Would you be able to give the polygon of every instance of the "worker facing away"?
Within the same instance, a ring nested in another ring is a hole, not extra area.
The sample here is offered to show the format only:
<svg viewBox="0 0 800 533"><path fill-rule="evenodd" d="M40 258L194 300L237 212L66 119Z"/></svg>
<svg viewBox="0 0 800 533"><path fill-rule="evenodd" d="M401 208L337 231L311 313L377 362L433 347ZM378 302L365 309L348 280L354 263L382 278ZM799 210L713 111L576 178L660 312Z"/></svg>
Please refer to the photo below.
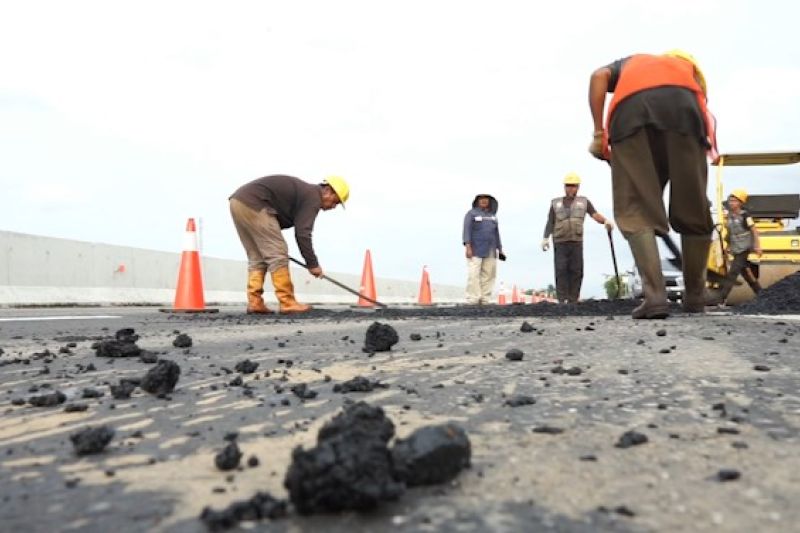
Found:
<svg viewBox="0 0 800 533"><path fill-rule="evenodd" d="M727 275L719 290L711 294L710 304L719 304L725 302L740 273L755 294L761 291L761 287L748 260L748 256L753 252L761 258L762 252L758 231L752 218L744 207L748 198L748 192L743 189L736 189L728 196L727 231L728 248L733 257Z"/></svg>
<svg viewBox="0 0 800 533"><path fill-rule="evenodd" d="M573 172L564 177L564 196L552 199L541 245L543 251L548 251L550 244L550 238L552 234L554 246L554 261L557 298L560 303L574 303L578 302L583 276L583 249L584 221L587 214L600 224L604 224L609 232L614 228L613 224L597 211L588 199L577 194L580 186L580 177Z"/></svg>
<svg viewBox="0 0 800 533"><path fill-rule="evenodd" d="M589 84L589 101L595 134L588 150L594 157L610 161L613 187L614 218L629 245L643 282L644 302L631 313L634 319L666 318L669 313L656 235L667 235L670 225L682 236L684 289L683 310L692 313L704 313L705 271L713 225L706 196L707 174L706 151L712 159L717 158L713 118L706 108L706 80L695 59L687 52L676 50L660 55L637 54L621 59L594 71ZM663 201L663 190L670 181L669 219ZM603 120L606 93L613 93L604 127Z"/></svg>
<svg viewBox="0 0 800 533"><path fill-rule="evenodd" d="M300 313L308 311L311 307L296 301L289 268L288 246L280 230L294 227L296 242L310 273L316 277L321 277L323 273L313 248L312 232L316 218L320 210L329 210L346 202L349 196L349 186L342 177L330 177L319 184L311 184L294 177L283 175L270 175L247 183L234 192L229 199L232 219L248 258L247 314L268 314L272 312L265 304L262 296L266 273L270 273L281 313Z"/></svg>
<svg viewBox="0 0 800 533"><path fill-rule="evenodd" d="M496 276L496 262L497 258L504 260L497 216L498 202L493 196L486 194L480 194L475 197L471 208L464 217L462 242L465 247L468 269L468 278L466 292L466 304L486 304L490 303Z"/></svg>

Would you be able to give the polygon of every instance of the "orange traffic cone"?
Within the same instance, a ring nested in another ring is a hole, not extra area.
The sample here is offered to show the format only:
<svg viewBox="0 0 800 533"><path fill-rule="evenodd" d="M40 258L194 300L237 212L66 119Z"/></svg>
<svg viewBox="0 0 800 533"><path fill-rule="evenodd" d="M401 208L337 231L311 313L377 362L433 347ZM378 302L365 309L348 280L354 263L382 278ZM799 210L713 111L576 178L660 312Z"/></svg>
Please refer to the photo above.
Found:
<svg viewBox="0 0 800 533"><path fill-rule="evenodd" d="M519 292L518 294L517 286L513 285L511 301L513 305L514 304L520 303Z"/></svg>
<svg viewBox="0 0 800 533"><path fill-rule="evenodd" d="M504 285L501 281L499 292L498 290L498 305L506 305L506 297Z"/></svg>
<svg viewBox="0 0 800 533"><path fill-rule="evenodd" d="M419 305L432 305L432 300L431 291L429 275L426 267L423 267L423 271L422 276L419 293L418 302Z"/></svg>
<svg viewBox="0 0 800 533"><path fill-rule="evenodd" d="M370 250L367 250L366 252L359 293L373 300L377 300ZM360 307L374 307L373 303L361 297L360 296L357 305Z"/></svg>
<svg viewBox="0 0 800 533"><path fill-rule="evenodd" d="M164 312L189 313L208 313L218 312L218 309L210 309L205 307L203 284L201 270L201 263L198 249L195 222L193 218L189 218L187 224L184 245L173 308L160 310Z"/></svg>

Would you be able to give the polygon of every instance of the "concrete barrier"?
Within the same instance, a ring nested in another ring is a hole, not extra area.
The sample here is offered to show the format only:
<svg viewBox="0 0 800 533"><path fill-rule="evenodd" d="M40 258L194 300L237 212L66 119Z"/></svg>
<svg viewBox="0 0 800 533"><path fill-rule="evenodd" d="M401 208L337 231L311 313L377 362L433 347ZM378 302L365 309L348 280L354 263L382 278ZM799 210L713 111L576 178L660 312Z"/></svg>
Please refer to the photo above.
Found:
<svg viewBox="0 0 800 533"><path fill-rule="evenodd" d="M0 306L53 305L168 305L173 301L181 254L104 244L0 231ZM202 266L206 301L210 304L245 303L246 261L203 257ZM298 299L311 303L355 303L358 298L326 281L313 278L305 270L292 268ZM376 288L379 300L386 303L415 303L418 295L419 281L376 278ZM463 287L433 284L433 303L455 303L463 300ZM360 275L330 272L329 276L357 290L360 284ZM264 296L268 303L276 301L269 290Z"/></svg>

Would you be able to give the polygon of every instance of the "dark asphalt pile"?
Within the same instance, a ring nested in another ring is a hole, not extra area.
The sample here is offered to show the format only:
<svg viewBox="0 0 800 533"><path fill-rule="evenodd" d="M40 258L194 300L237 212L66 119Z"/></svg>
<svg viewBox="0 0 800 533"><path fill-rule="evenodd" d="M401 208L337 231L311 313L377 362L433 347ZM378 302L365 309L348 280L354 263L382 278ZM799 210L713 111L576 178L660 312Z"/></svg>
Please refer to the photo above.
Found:
<svg viewBox="0 0 800 533"><path fill-rule="evenodd" d="M463 469L470 465L471 446L465 431L453 423L420 428L405 439L397 439L390 450L388 444L394 435L394 425L381 408L358 402L347 406L318 432L317 446L309 450L298 447L293 451L292 460L284 481L292 503L301 515L349 510L366 511L376 508L381 502L397 500L405 491L406 486L439 484L452 480Z"/></svg>
<svg viewBox="0 0 800 533"><path fill-rule="evenodd" d="M406 487L393 476L391 455L386 443L394 436L394 425L386 416L382 408L360 402L349 406L319 430L316 448L305 450L300 446L293 451L291 464L286 474L284 485L289 492L291 501L299 513L305 515L323 512L336 512L348 510L366 511L377 507L380 502L399 499Z"/></svg>
<svg viewBox="0 0 800 533"><path fill-rule="evenodd" d="M733 312L739 314L793 314L800 313L800 271L779 281L768 288L761 291L755 299L734 308Z"/></svg>

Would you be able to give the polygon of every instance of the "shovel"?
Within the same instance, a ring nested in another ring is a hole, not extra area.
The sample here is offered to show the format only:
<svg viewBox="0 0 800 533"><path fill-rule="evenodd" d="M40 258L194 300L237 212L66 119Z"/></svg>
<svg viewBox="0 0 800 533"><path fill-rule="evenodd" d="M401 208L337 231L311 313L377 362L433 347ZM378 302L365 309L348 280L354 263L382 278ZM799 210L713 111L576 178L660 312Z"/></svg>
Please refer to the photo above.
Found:
<svg viewBox="0 0 800 533"><path fill-rule="evenodd" d="M615 275L616 283L616 299L619 299L620 295L621 288L615 251L612 235L612 231L610 228L608 231L608 236L612 257Z"/></svg>
<svg viewBox="0 0 800 533"><path fill-rule="evenodd" d="M323 274L321 278L326 280L343 289L369 302L379 306L383 308L387 308L387 305L370 298L351 288L333 279L328 276ZM307 265L296 259L292 257L289 257L290 260L296 264L304 268L308 269Z"/></svg>

